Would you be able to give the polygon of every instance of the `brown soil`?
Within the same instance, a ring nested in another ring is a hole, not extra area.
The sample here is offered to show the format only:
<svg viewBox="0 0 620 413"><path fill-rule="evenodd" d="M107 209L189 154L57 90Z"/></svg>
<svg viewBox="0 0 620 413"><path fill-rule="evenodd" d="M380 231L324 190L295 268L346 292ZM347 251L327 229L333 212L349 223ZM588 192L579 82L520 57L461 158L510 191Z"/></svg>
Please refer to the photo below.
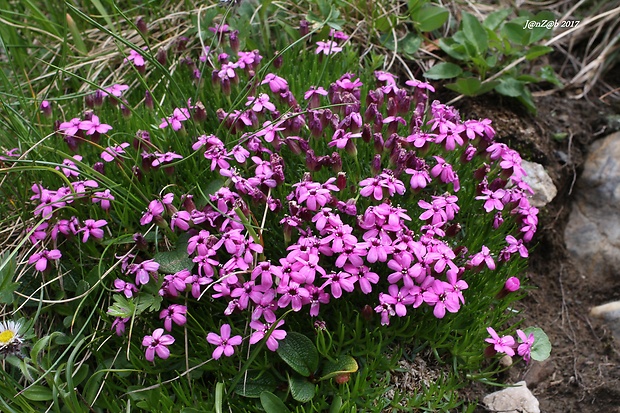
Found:
<svg viewBox="0 0 620 413"><path fill-rule="evenodd" d="M591 307L620 298L620 278L609 279L603 284L598 277L590 277L585 264L574 262L564 246L564 230L569 216L575 181L581 171L588 145L594 140L605 136L613 131L607 120L614 110L600 103L584 100L572 100L559 93L536 99L538 114L534 116L507 100L487 95L473 101L462 101L455 104L465 118L491 118L501 140L522 153L524 158L544 165L558 189L558 195L549 205L541 209L538 233L534 241L537 245L531 255L529 273L530 285L536 287L520 305L523 311L524 325L541 327L548 335L553 346L551 358L544 362L533 362L528 366L519 363L500 379L509 384L524 380L540 402L541 412L550 413L585 412L620 412L620 342L614 340L609 329L598 320L589 317L588 312ZM498 388L479 388L474 390L478 399ZM557 139L559 133L567 133L566 137Z"/></svg>

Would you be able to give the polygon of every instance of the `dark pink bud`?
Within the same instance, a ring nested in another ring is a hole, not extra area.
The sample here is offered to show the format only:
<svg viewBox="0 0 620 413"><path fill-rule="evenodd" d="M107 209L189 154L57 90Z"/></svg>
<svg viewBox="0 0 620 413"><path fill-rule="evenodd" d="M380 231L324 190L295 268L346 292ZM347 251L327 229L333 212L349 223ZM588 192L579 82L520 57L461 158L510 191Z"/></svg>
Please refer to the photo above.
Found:
<svg viewBox="0 0 620 413"><path fill-rule="evenodd" d="M189 41L189 38L185 36L180 36L180 37L176 39L176 50L177 52L184 51L186 48Z"/></svg>
<svg viewBox="0 0 620 413"><path fill-rule="evenodd" d="M379 154L383 153L384 149L384 144L383 137L381 133L375 133L373 136L374 148L376 153Z"/></svg>
<svg viewBox="0 0 620 413"><path fill-rule="evenodd" d="M337 152L333 152L331 156L331 163L332 171L337 173L341 173L343 167L342 163L342 159L339 153Z"/></svg>
<svg viewBox="0 0 620 413"><path fill-rule="evenodd" d="M394 97L390 97L387 102L387 112L388 116L396 116L397 112L398 112L398 108L396 100Z"/></svg>
<svg viewBox="0 0 620 413"><path fill-rule="evenodd" d="M507 280L504 287L507 291L512 292L518 291L520 288L520 280L516 277L511 277L507 279Z"/></svg>
<svg viewBox="0 0 620 413"><path fill-rule="evenodd" d="M133 235L133 239L135 243L137 248L144 251L144 250L148 249L148 243L144 237L141 233L136 233Z"/></svg>
<svg viewBox="0 0 620 413"><path fill-rule="evenodd" d="M155 57L158 62L163 66L165 66L167 62L167 50L164 48L160 48L157 52Z"/></svg>
<svg viewBox="0 0 620 413"><path fill-rule="evenodd" d="M105 175L104 164L103 162L95 162L97 163L93 164L93 169L103 175Z"/></svg>
<svg viewBox="0 0 620 413"><path fill-rule="evenodd" d="M194 111L192 118L196 121L201 122L202 122L206 120L207 116L206 109L203 104L203 103L199 101L195 104Z"/></svg>
<svg viewBox="0 0 620 413"><path fill-rule="evenodd" d="M238 34L239 36L239 30L235 30L230 33L229 38L229 43L232 50L236 53L238 53L240 45L239 39Z"/></svg>
<svg viewBox="0 0 620 413"><path fill-rule="evenodd" d="M308 35L309 31L309 23L308 21L304 19L305 20L301 20L299 24L299 30L300 34L302 37Z"/></svg>
<svg viewBox="0 0 620 413"><path fill-rule="evenodd" d="M346 173L344 172L339 172L336 178L336 185L340 190L344 190L346 187L347 182Z"/></svg>
<svg viewBox="0 0 620 413"><path fill-rule="evenodd" d="M278 69L282 67L283 62L283 58L281 54L278 53L280 52L276 52L277 55L273 61L273 64L276 69Z"/></svg>
<svg viewBox="0 0 620 413"><path fill-rule="evenodd" d="M369 143L370 142L372 138L372 134L371 130L370 125L366 124L364 124L362 130L362 136L361 134L362 139L365 143Z"/></svg>
<svg viewBox="0 0 620 413"><path fill-rule="evenodd" d="M136 22L136 26L138 30L141 34L146 36L148 33L148 29L147 24L143 17L141 16L137 18Z"/></svg>
<svg viewBox="0 0 620 413"><path fill-rule="evenodd" d="M378 111L377 104L373 103L369 104L364 114L364 121L369 122L375 119L377 115Z"/></svg>
<svg viewBox="0 0 620 413"><path fill-rule="evenodd" d="M371 169L374 175L378 174L382 169L381 166L381 156L380 154L376 154L373 159L371 163Z"/></svg>
<svg viewBox="0 0 620 413"><path fill-rule="evenodd" d="M491 169L489 164L484 163L483 166L474 171L474 178L478 180L478 181L482 181L490 171Z"/></svg>
<svg viewBox="0 0 620 413"><path fill-rule="evenodd" d="M130 118L132 114L132 112L130 108L129 109L128 104L126 101L120 104L120 109L123 117L126 118Z"/></svg>
<svg viewBox="0 0 620 413"><path fill-rule="evenodd" d="M153 98L150 92L151 91L146 90L145 95L144 104L147 109L152 110L154 109L154 103Z"/></svg>
<svg viewBox="0 0 620 413"><path fill-rule="evenodd" d="M40 110L45 117L51 117L52 113L52 107L50 102L46 100L43 100L40 105Z"/></svg>
<svg viewBox="0 0 620 413"><path fill-rule="evenodd" d="M102 90L96 90L93 97L93 107L100 107L103 105L104 93Z"/></svg>

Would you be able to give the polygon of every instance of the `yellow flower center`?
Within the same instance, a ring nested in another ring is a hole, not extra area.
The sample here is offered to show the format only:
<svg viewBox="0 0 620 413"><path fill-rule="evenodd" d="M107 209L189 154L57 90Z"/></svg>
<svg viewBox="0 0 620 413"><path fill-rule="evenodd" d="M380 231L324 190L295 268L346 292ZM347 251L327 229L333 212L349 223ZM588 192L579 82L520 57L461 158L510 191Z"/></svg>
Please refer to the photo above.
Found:
<svg viewBox="0 0 620 413"><path fill-rule="evenodd" d="M11 343L11 342L15 336L14 332L9 330L6 330L1 333L0 334L0 345L5 345Z"/></svg>

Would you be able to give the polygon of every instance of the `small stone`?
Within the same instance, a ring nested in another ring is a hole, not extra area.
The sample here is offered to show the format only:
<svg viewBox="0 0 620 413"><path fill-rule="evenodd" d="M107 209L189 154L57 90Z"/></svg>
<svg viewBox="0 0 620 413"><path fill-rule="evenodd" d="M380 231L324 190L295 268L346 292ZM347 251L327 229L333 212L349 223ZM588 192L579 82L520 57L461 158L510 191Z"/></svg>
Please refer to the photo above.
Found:
<svg viewBox="0 0 620 413"><path fill-rule="evenodd" d="M499 391L490 394L484 397L483 402L486 406L487 410L491 412L514 413L540 413L539 402L527 387L525 381L520 381L513 386L515 387L509 387Z"/></svg>
<svg viewBox="0 0 620 413"><path fill-rule="evenodd" d="M524 379L530 387L535 388L539 384L545 380L552 375L555 370L555 365L548 360L539 362L534 360L531 364L531 366L525 374Z"/></svg>
<svg viewBox="0 0 620 413"><path fill-rule="evenodd" d="M540 164L523 160L521 165L527 174L523 179L533 190L534 194L530 200L531 205L538 207L543 207L553 200L553 199L557 194L557 190L552 180L542 165Z"/></svg>
<svg viewBox="0 0 620 413"><path fill-rule="evenodd" d="M605 320L611 329L613 334L615 338L620 340L620 301L616 301L594 307L590 311L590 315L601 319Z"/></svg>
<svg viewBox="0 0 620 413"><path fill-rule="evenodd" d="M510 367L513 363L512 357L506 354L499 360L499 364L504 367Z"/></svg>

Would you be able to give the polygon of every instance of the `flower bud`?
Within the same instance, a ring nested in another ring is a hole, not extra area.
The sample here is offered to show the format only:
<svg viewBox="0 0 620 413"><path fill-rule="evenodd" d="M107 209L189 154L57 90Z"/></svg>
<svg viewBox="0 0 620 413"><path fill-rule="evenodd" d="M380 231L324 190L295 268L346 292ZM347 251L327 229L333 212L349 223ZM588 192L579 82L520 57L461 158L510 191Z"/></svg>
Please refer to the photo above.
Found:
<svg viewBox="0 0 620 413"><path fill-rule="evenodd" d="M206 108L202 102L199 101L195 104L193 116L192 117L195 121L202 122L206 120L207 116Z"/></svg>
<svg viewBox="0 0 620 413"><path fill-rule="evenodd" d="M141 233L136 233L133 235L133 239L135 243L137 248L144 251L144 250L148 249L148 243L144 237Z"/></svg>
<svg viewBox="0 0 620 413"><path fill-rule="evenodd" d="M93 164L93 169L103 175L105 175L105 167L103 162L95 162L97 163Z"/></svg>
<svg viewBox="0 0 620 413"><path fill-rule="evenodd" d="M497 295L498 300L503 298L509 294L518 291L520 288L520 280L516 277L511 277L507 279L503 288Z"/></svg>
<svg viewBox="0 0 620 413"><path fill-rule="evenodd" d="M371 162L371 169L374 175L377 175L381 170L381 156L380 154L376 154Z"/></svg>
<svg viewBox="0 0 620 413"><path fill-rule="evenodd" d="M167 62L167 50L164 48L160 48L157 52L155 57L158 62L163 66L165 66Z"/></svg>
<svg viewBox="0 0 620 413"><path fill-rule="evenodd" d="M278 52L276 52L277 55L273 61L273 65L275 69L278 69L282 67L283 63L283 59L282 55Z"/></svg>
<svg viewBox="0 0 620 413"><path fill-rule="evenodd" d="M238 53L240 45L239 38L239 30L235 30L230 33L229 37L229 41L230 47L235 53Z"/></svg>
<svg viewBox="0 0 620 413"><path fill-rule="evenodd" d="M138 30L142 35L146 36L148 33L148 29L147 24L143 17L141 16L139 16L136 21L136 26Z"/></svg>
<svg viewBox="0 0 620 413"><path fill-rule="evenodd" d="M50 102L46 100L43 100L40 105L40 110L45 117L51 117L52 113L52 107Z"/></svg>
<svg viewBox="0 0 620 413"><path fill-rule="evenodd" d="M127 119L128 118L130 118L132 114L131 109L127 106L128 104L125 100L124 102L120 104L120 109L123 117Z"/></svg>
<svg viewBox="0 0 620 413"><path fill-rule="evenodd" d="M151 91L146 90L145 93L145 95L144 104L147 109L152 110L154 109L154 103L153 98L150 92Z"/></svg>
<svg viewBox="0 0 620 413"><path fill-rule="evenodd" d="M301 20L299 24L299 30L300 34L302 37L308 35L309 31L309 23L308 21L304 19L305 20Z"/></svg>
<svg viewBox="0 0 620 413"><path fill-rule="evenodd" d="M333 152L331 156L331 165L332 171L337 173L341 173L343 167L342 163L342 159L339 153L337 152Z"/></svg>
<svg viewBox="0 0 620 413"><path fill-rule="evenodd" d="M339 172L336 178L336 185L340 190L344 190L345 189L347 184L347 180L346 173L344 172Z"/></svg>

